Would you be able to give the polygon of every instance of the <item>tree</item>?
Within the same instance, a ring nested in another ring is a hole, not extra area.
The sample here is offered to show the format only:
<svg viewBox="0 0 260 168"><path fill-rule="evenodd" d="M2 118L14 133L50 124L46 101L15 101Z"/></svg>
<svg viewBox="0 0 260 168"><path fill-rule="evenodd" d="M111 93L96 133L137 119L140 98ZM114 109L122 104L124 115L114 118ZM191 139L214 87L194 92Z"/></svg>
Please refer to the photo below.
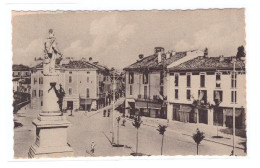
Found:
<svg viewBox="0 0 260 168"><path fill-rule="evenodd" d="M197 145L197 156L199 154L199 150L198 149L199 145L201 142L205 137L203 132L202 132L197 128L196 134L193 134L193 139Z"/></svg>
<svg viewBox="0 0 260 168"><path fill-rule="evenodd" d="M162 135L161 150L161 154L162 156L163 146L164 134L166 130L167 126L163 125L160 125L159 123L158 128L159 129L156 129L159 133L160 134Z"/></svg>
<svg viewBox="0 0 260 168"><path fill-rule="evenodd" d="M238 47L236 57L238 60L241 60L241 58L246 56L243 44L242 46Z"/></svg>
<svg viewBox="0 0 260 168"><path fill-rule="evenodd" d="M140 115L139 117L135 117L134 121L132 123L133 125L136 129L136 155L138 152L138 130L140 127L142 123L141 118L140 120Z"/></svg>

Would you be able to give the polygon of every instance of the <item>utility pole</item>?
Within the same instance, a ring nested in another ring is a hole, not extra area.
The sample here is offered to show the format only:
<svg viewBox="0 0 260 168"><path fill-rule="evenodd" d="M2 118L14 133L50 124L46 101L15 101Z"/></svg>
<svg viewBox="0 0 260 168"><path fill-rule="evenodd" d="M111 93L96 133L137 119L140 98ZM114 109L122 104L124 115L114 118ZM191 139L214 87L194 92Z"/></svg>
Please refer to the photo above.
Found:
<svg viewBox="0 0 260 168"><path fill-rule="evenodd" d="M114 144L114 112L115 104L114 106L115 102L115 72L113 72L113 91L112 89L113 93L113 97L112 112L112 144Z"/></svg>
<svg viewBox="0 0 260 168"><path fill-rule="evenodd" d="M235 91L237 81L236 83L235 79L236 80L235 64L235 60L234 59L233 66L233 76L230 76L234 79L232 79L233 85L233 96L232 94L233 98L233 156L235 156L235 128L236 130L235 125L235 108L236 96Z"/></svg>

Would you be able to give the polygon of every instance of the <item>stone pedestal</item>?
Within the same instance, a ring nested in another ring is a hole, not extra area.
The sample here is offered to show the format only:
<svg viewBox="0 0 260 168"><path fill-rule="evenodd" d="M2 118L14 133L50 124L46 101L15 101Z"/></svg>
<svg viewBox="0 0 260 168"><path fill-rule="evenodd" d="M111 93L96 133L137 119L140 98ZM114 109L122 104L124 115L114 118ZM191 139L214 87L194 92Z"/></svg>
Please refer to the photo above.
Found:
<svg viewBox="0 0 260 168"><path fill-rule="evenodd" d="M69 157L73 156L73 150L67 142L67 128L69 127L70 123L62 114L59 109L57 93L57 89L59 89L59 76L56 72L49 74L45 69L43 80L43 106L42 110L38 116L33 122L36 127L36 140L34 144L30 147L28 155L29 158L50 158ZM43 68L46 69L46 67Z"/></svg>
<svg viewBox="0 0 260 168"><path fill-rule="evenodd" d="M73 151L69 144L67 142L67 129L70 124L67 120L65 116L41 116L41 113L35 121L34 119L33 123L36 127L36 141L31 147L29 151L28 156L30 158L51 158L64 157L68 157L73 156Z"/></svg>

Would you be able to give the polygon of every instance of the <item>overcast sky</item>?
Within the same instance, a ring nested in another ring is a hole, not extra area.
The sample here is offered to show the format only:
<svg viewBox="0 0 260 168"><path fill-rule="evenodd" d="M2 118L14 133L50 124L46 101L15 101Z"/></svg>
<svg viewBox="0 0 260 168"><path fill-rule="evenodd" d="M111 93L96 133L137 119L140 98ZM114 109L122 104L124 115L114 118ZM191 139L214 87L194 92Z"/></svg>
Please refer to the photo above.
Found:
<svg viewBox="0 0 260 168"><path fill-rule="evenodd" d="M73 57L76 59L93 57L93 61L97 61L110 67L122 68L131 64L137 60L140 53L146 56L152 54L155 46L160 46L165 48L165 50L184 51L194 49L202 49L208 46L209 52L209 56L217 56L221 55L230 56L236 54L238 46L245 45L245 26L244 9L238 9L234 10L227 9L225 10L206 10L184 11L141 11L121 12L117 11L111 12L63 12L41 13L13 13L12 23L13 25L13 62L16 64L24 64L29 65L34 61L34 57L43 57L43 45L44 41L48 36L48 31L50 28L54 29L60 51L63 53L64 57Z"/></svg>

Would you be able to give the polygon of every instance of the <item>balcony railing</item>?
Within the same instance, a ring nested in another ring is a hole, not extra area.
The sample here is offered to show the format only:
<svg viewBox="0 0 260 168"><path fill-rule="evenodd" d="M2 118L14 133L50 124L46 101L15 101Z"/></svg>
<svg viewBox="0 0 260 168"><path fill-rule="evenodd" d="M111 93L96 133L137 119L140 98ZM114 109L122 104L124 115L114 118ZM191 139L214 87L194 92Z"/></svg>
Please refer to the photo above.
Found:
<svg viewBox="0 0 260 168"><path fill-rule="evenodd" d="M155 102L159 101L159 99L157 95L152 96L144 95L139 94L137 98L140 100L150 101L154 101L152 102L157 101Z"/></svg>

